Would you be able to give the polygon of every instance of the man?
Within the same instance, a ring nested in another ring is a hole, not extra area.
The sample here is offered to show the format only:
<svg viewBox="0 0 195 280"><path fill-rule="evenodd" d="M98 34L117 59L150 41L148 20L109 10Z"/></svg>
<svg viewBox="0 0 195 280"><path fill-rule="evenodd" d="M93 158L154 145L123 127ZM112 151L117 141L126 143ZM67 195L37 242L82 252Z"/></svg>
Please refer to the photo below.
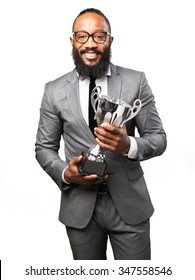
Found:
<svg viewBox="0 0 195 280"><path fill-rule="evenodd" d="M61 202L59 218L66 227L72 250L74 259L106 259L106 251L107 239L109 236L115 259L119 260L128 259L150 259L150 245L149 220L153 212L153 207L149 196L141 167L139 162L160 155L166 150L166 136L156 109L153 95L145 77L144 73L116 66L110 63L112 39L110 23L103 13L95 9L86 9L79 14L73 24L73 33L70 39L73 49L72 54L76 68L71 72L53 81L46 84L40 112L40 118L36 143L36 158L45 171L49 174L59 187L61 191ZM123 100L132 105L135 99L139 98L143 105L137 116L129 121L121 128L105 123L91 131L88 124L88 100L90 77L96 78L95 83L101 86L104 95L112 96ZM103 179L98 179L96 174L85 176L79 173L79 165L82 160L81 153L86 150L98 143L106 151L108 171ZM58 154L61 135L64 140L66 161L62 160ZM134 136L136 126L139 132L139 137Z"/></svg>

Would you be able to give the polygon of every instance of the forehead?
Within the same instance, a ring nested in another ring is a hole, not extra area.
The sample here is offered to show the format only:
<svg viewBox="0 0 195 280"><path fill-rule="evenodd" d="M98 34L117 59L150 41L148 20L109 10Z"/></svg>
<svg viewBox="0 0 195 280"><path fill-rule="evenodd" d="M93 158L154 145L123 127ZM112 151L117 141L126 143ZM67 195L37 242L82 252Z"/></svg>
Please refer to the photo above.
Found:
<svg viewBox="0 0 195 280"><path fill-rule="evenodd" d="M106 21L102 16L95 13L85 13L77 18L74 24L74 31L80 31L78 30L86 31L90 33L97 31L108 31L108 25Z"/></svg>

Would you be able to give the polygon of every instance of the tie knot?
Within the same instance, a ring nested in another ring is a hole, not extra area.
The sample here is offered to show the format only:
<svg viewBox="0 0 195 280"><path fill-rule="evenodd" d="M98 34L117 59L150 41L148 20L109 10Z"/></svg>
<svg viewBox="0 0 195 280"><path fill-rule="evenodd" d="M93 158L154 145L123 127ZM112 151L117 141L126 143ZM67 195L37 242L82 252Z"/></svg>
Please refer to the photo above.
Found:
<svg viewBox="0 0 195 280"><path fill-rule="evenodd" d="M90 81L95 81L96 79L96 77L92 76L90 76Z"/></svg>

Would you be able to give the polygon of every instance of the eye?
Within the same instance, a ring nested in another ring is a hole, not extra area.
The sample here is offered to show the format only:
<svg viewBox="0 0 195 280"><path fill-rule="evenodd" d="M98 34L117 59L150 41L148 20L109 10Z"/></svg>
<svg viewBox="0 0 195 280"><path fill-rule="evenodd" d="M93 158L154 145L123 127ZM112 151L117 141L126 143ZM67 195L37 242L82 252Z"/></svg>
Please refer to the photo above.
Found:
<svg viewBox="0 0 195 280"><path fill-rule="evenodd" d="M103 33L96 33L95 36L95 38L100 39L104 39L105 38L105 34Z"/></svg>
<svg viewBox="0 0 195 280"><path fill-rule="evenodd" d="M87 41L88 38L88 34L84 32L80 32L76 33L75 37L76 35L76 39L77 41L82 43L83 42Z"/></svg>
<svg viewBox="0 0 195 280"><path fill-rule="evenodd" d="M86 39L87 37L87 35L85 34L77 34L77 38L80 39Z"/></svg>

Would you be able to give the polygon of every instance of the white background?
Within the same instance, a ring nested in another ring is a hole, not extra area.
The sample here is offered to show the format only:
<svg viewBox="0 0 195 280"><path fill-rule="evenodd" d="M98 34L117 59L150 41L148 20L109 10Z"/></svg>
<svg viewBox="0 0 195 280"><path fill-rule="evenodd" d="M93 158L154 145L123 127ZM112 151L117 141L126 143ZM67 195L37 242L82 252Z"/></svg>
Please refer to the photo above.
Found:
<svg viewBox="0 0 195 280"><path fill-rule="evenodd" d="M58 77L69 71L74 67L71 56L71 47L69 41L73 21L80 11L86 8L93 7L100 9L110 20L114 37L112 63L145 72L156 99L156 104L168 138L168 147L163 156L142 163L150 194L156 210L151 220L152 262L136 262L138 266L171 266L174 272L172 276L158 276L158 279L192 279L193 263L195 245L194 238L195 234L194 219L195 208L194 203L195 171L194 118L194 75L195 55L194 30L195 22L193 1L151 0L108 1L104 0L95 1L83 0L68 1L62 0L21 0L15 1L7 0L0 3L0 77L1 81L0 90L0 118L1 124L0 149L0 257L2 261L3 279L42 279L42 276L33 277L25 276L24 270L30 266L37 267L49 266L55 268L66 266L73 267L80 264L73 260L64 226L57 220L60 200L60 192L57 187L36 162L34 154L34 145L39 116L39 110L45 83ZM114 268L118 263L114 259L109 245L108 252L108 261L101 266ZM124 261L121 265L132 266L135 262ZM55 276L45 278L50 279L63 279ZM108 279L118 279L116 274ZM94 262L85 262L86 266ZM96 262L96 267L103 262ZM126 279L124 275L119 279Z"/></svg>

